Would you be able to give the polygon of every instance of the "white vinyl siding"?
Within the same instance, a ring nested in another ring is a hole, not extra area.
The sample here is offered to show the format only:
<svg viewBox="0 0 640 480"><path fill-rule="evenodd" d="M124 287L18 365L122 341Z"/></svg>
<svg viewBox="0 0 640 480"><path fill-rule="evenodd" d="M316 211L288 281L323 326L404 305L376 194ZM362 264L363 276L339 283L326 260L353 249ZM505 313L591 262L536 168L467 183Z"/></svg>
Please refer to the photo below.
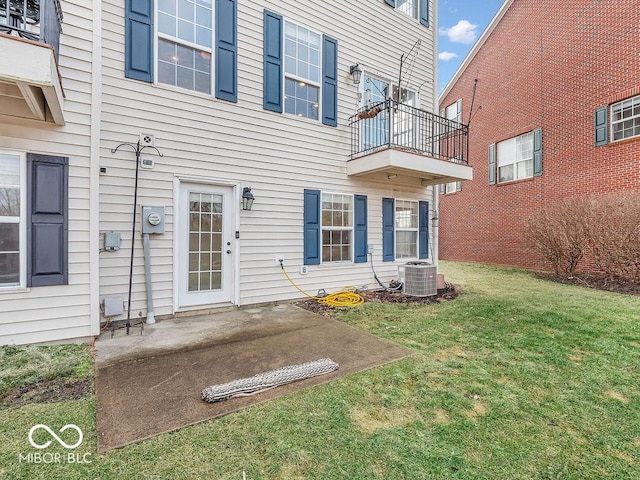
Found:
<svg viewBox="0 0 640 480"><path fill-rule="evenodd" d="M174 242L176 214L174 210L174 181L181 176L214 184L237 185L238 196L244 186L250 186L256 198L251 211L241 211L239 195L237 201L237 228L239 235L228 248L237 256L238 304L243 305L299 298L300 294L274 265L274 255L283 255L288 273L295 274L303 263L303 234L304 188L351 195L356 193L368 196L368 243L374 246L373 258L378 276L385 281L397 277L397 266L382 262L382 197L389 196L388 187L375 180L359 179L354 190L354 180L345 174L345 164L350 153L350 134L346 119L354 113L359 91L349 82L338 80L338 127L330 128L315 121L306 121L293 115L275 115L263 109L263 17L265 8L285 16L287 20L338 40L338 79L348 74L349 66L359 61L374 64L380 72L396 72L399 57L410 50L416 38L421 38L423 46L413 68L413 78L433 78L433 50L425 48L434 41L433 31L388 8L363 9L357 2L324 2L321 10L306 3L289 0L267 5L256 0L238 1L238 101L236 105L169 86L133 82L124 78L123 55L124 29L122 0L104 0L102 144L100 163L108 172L100 176L100 232L121 232L123 249L100 254L100 295L127 295L135 157L129 150L111 154L109 150L124 141L136 142L139 132L153 133L163 158L147 148L143 156L155 159L155 169L140 170L139 204L165 206L166 231L150 239L155 317L174 314ZM308 275L293 277L298 286L313 293L321 286L329 291L353 284L362 285L372 283L370 264L347 261L310 266ZM132 316L140 319L146 312L144 272L136 267L133 281ZM404 199L422 199L431 195L430 190L418 185L402 185ZM425 82L420 91L422 105L434 105L434 82ZM136 237L135 266L143 266L143 251ZM361 34L373 25L386 25L365 37ZM405 32L400 40L397 31Z"/></svg>
<svg viewBox="0 0 640 480"><path fill-rule="evenodd" d="M69 186L68 257L69 285L0 288L0 344L17 344L58 341L72 339L89 339L99 331L97 322L92 324L92 314L98 310L100 304L92 301L91 272L97 270L97 247L94 253L90 247L92 240L98 237L98 232L92 230L90 211L91 198L98 196L98 190L92 190L91 176L92 166L90 143L92 73L93 12L92 7L98 3L81 0L66 0L60 3L64 14L59 52L59 71L65 95L64 108L65 125L53 128L31 121L24 121L19 118L1 119L0 150L23 155L28 152L69 158ZM20 251L26 251L26 243L22 243ZM25 259L20 261L26 270ZM21 286L27 282L21 279Z"/></svg>

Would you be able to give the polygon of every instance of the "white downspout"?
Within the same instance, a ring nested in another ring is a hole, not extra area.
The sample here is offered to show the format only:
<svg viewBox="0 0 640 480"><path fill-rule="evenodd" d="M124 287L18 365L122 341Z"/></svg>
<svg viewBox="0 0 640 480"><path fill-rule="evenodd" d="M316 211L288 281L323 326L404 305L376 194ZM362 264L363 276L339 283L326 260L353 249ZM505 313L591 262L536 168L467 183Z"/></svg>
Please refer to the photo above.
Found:
<svg viewBox="0 0 640 480"><path fill-rule="evenodd" d="M152 284L150 258L150 233L143 233L143 247L145 270L146 295L147 301L147 311L146 324L155 324L155 320L153 303Z"/></svg>
<svg viewBox="0 0 640 480"><path fill-rule="evenodd" d="M434 11L433 20L433 54L432 56L434 65L433 70L433 90L434 94L433 101L433 108L436 115L440 112L438 102L439 97L438 92L438 36L436 33L438 29L437 21L438 17L438 1L432 2ZM433 209L432 222L433 237L432 246L432 252L433 264L437 266L439 258L438 256L439 242L439 185L432 185Z"/></svg>
<svg viewBox="0 0 640 480"><path fill-rule="evenodd" d="M102 99L102 2L93 2L92 29L91 85L90 124L90 161L89 176L90 188L89 211L89 258L90 294L89 298L90 304L90 334L96 336L100 334L100 316L99 293L100 277L99 268L100 264L99 251L100 247L99 243L100 213L99 187L100 181L99 176Z"/></svg>
<svg viewBox="0 0 640 480"><path fill-rule="evenodd" d="M439 189L437 185L431 185L432 190L433 204L432 228L433 232L432 237L432 254L433 264L437 266L439 258L438 256L439 240Z"/></svg>

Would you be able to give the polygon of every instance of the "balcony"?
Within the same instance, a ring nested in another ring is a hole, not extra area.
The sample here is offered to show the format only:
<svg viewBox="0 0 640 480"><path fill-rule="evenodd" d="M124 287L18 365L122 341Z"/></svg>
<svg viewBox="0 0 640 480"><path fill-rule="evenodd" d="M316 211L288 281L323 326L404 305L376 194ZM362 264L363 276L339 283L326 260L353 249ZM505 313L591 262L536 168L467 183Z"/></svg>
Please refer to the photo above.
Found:
<svg viewBox="0 0 640 480"><path fill-rule="evenodd" d="M1 121L14 120L18 118L36 120L51 124L64 125L63 109L64 97L57 63L62 20L62 13L59 0L0 0L0 111Z"/></svg>
<svg viewBox="0 0 640 480"><path fill-rule="evenodd" d="M468 164L468 126L417 108L390 99L361 109L350 118L351 142L351 156L347 164L347 175L386 179L400 179L408 177L419 180L422 185L432 185L472 179L472 169Z"/></svg>

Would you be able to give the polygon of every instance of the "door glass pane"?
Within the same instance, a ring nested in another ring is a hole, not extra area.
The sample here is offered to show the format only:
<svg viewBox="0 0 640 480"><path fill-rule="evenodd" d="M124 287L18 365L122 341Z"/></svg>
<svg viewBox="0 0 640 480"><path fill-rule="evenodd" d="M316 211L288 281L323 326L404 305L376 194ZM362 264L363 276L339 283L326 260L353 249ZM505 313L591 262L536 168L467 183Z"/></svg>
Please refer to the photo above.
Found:
<svg viewBox="0 0 640 480"><path fill-rule="evenodd" d="M388 94L389 84L381 80L365 75L363 80L364 85L363 106L369 108L372 116L366 118L362 120L362 150L368 150L388 143L388 117L387 112L383 107Z"/></svg>
<svg viewBox="0 0 640 480"><path fill-rule="evenodd" d="M196 192L191 192L189 196L190 213L188 289L190 292L197 291L208 291L221 289L222 269L222 221L223 199L222 195L214 195Z"/></svg>

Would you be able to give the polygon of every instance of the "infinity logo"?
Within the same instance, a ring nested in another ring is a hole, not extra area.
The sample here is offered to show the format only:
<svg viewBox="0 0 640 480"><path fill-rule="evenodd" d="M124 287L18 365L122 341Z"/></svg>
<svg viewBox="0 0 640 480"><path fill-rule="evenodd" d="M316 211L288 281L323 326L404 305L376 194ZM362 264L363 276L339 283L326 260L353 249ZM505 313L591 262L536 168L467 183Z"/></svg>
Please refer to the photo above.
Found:
<svg viewBox="0 0 640 480"><path fill-rule="evenodd" d="M52 442L51 440L46 441L44 444L40 445L33 440L33 433L39 429L45 429L62 447L69 449L75 449L83 442L83 432L79 427L73 424L67 424L60 429L59 434L70 428L77 431L79 436L78 440L73 446L66 443L53 431L46 425L42 424L37 424L32 427L29 432L28 437L30 443L34 448L41 449L47 448Z"/></svg>

